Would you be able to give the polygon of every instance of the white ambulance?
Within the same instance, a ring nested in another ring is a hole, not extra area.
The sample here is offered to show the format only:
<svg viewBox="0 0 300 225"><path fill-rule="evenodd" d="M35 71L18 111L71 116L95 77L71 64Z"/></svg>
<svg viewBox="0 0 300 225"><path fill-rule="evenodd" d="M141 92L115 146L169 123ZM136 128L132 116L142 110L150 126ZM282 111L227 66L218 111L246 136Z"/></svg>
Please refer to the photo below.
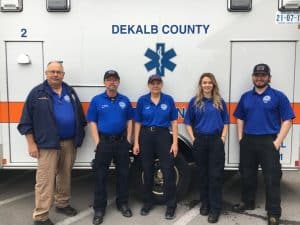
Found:
<svg viewBox="0 0 300 225"><path fill-rule="evenodd" d="M212 72L216 77L220 86L222 95L228 105L231 120L228 138L226 142L226 170L237 170L239 161L239 149L236 132L236 121L232 115L241 94L252 87L251 74L254 65L262 62L270 65L272 76L272 87L282 90L288 97L296 113L292 128L281 146L281 161L283 169L292 170L299 169L300 121L300 0L160 0L72 0L25 0L0 0L0 169L24 169L36 167L36 160L28 156L25 137L20 135L16 129L25 99L30 90L45 79L44 72L47 62L54 59L63 61L66 73L64 80L75 88L86 110L92 96L104 91L103 75L106 70L111 69L117 70L121 77L120 92L128 96L134 105L141 94L147 93L147 78L153 74L162 75L164 82L164 91L174 97L178 108L180 137L179 143L180 153L176 160L177 185L179 194L184 194L190 182L190 165L194 164L190 141L182 123L189 99L195 94L199 77L204 72ZM90 168L90 163L94 156L94 146L88 130L82 147L78 151L75 168L83 169ZM159 197L162 193L163 178L157 160L156 165L154 194ZM143 182L141 171L134 167L138 173L135 177L138 183Z"/></svg>

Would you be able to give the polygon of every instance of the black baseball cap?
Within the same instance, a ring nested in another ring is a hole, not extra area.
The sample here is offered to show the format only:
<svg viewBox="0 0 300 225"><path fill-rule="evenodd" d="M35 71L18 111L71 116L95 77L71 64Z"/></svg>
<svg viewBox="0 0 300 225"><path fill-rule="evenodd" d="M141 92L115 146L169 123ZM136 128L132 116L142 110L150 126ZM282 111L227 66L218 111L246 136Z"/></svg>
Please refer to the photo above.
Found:
<svg viewBox="0 0 300 225"><path fill-rule="evenodd" d="M148 84L152 83L154 81L158 81L162 82L162 79L160 75L151 75L148 79Z"/></svg>
<svg viewBox="0 0 300 225"><path fill-rule="evenodd" d="M262 64L258 64L254 67L253 71L253 75L260 74L265 74L270 76L270 67L266 64L260 63Z"/></svg>
<svg viewBox="0 0 300 225"><path fill-rule="evenodd" d="M120 80L120 78L118 72L114 70L109 70L105 72L104 76L104 80L108 79L110 77L114 77L119 80Z"/></svg>

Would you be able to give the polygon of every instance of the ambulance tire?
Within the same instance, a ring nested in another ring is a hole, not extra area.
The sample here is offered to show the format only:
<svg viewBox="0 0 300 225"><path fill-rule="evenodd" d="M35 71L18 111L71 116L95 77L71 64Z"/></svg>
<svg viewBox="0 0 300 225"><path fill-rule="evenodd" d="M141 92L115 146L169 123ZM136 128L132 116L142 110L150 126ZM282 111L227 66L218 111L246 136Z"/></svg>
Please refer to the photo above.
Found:
<svg viewBox="0 0 300 225"><path fill-rule="evenodd" d="M178 154L175 160L175 166L174 168L176 180L177 196L177 200L182 199L187 193L190 185L191 177L191 169L181 154ZM134 192L140 200L142 199L143 193L143 171L139 159L132 164L131 169L130 180L133 187ZM156 204L164 204L163 187L162 188L163 181L162 174L160 170L159 163L159 159L156 159L155 162L154 183L153 188L153 192L154 200Z"/></svg>

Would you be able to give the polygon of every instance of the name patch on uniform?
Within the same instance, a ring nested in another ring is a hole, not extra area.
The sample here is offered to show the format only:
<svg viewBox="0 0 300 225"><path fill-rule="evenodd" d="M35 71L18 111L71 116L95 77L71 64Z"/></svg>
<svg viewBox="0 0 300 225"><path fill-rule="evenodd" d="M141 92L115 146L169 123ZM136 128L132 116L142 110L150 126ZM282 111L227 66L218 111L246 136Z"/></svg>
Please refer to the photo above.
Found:
<svg viewBox="0 0 300 225"><path fill-rule="evenodd" d="M40 97L37 99L42 100L48 100L48 97Z"/></svg>
<svg viewBox="0 0 300 225"><path fill-rule="evenodd" d="M101 109L108 108L109 107L106 103L105 105L101 105Z"/></svg>

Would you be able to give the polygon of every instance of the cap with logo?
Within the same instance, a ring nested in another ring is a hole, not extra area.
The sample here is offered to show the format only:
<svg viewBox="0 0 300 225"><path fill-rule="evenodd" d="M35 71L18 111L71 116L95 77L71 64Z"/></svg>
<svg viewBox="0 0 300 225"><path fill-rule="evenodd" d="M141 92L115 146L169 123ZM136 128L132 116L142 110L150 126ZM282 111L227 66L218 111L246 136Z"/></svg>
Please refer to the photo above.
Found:
<svg viewBox="0 0 300 225"><path fill-rule="evenodd" d="M266 64L260 63L262 64L258 64L254 67L253 71L253 75L259 74L263 74L270 75L270 67Z"/></svg>
<svg viewBox="0 0 300 225"><path fill-rule="evenodd" d="M119 80L120 78L118 72L114 70L109 70L105 72L104 76L104 80L108 79L109 77L113 77Z"/></svg>
<svg viewBox="0 0 300 225"><path fill-rule="evenodd" d="M148 84L152 83L154 81L158 81L162 82L162 79L160 75L151 75L148 79Z"/></svg>

